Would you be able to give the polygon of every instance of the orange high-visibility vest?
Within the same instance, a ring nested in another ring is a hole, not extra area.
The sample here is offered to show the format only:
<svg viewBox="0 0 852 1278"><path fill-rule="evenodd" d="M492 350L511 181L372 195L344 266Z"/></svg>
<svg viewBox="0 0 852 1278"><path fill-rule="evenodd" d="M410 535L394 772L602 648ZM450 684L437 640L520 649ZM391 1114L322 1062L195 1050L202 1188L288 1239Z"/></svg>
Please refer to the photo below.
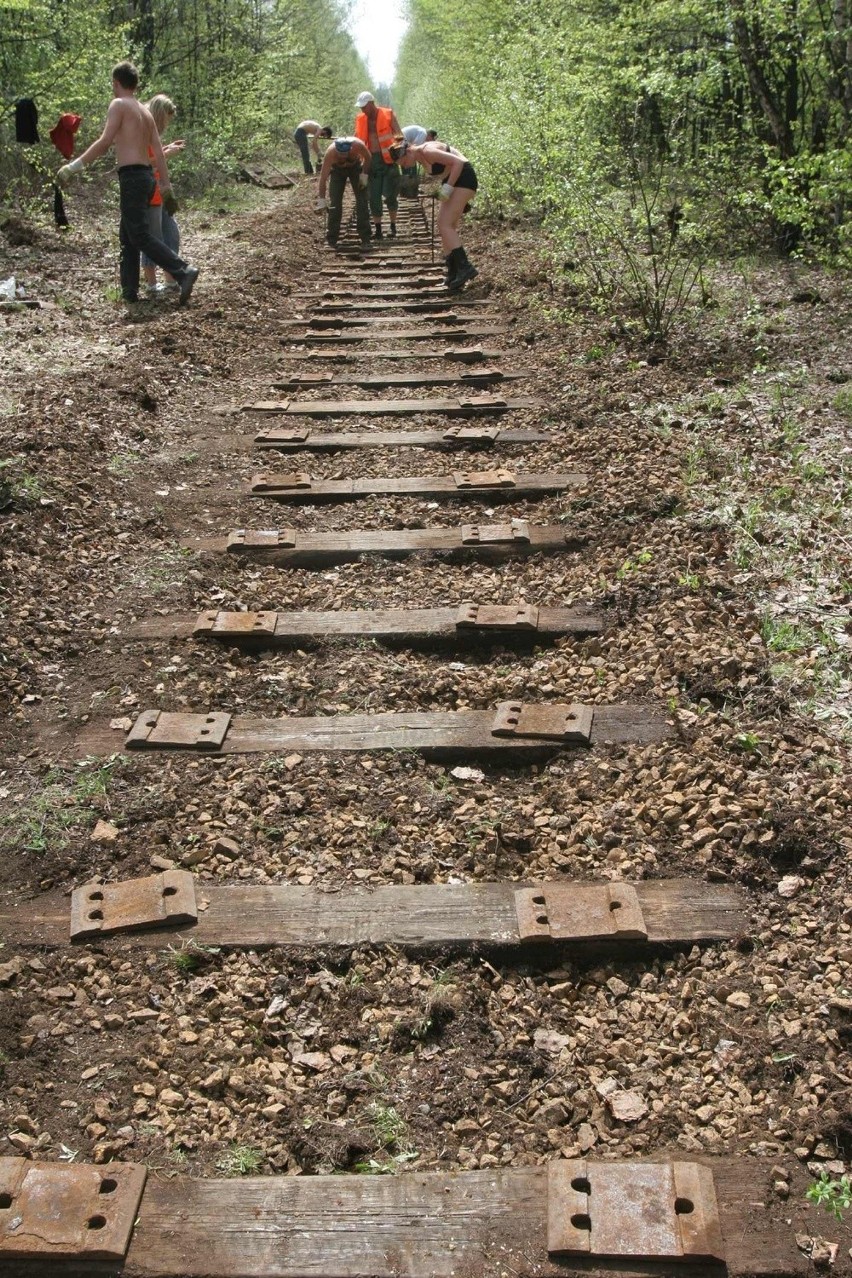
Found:
<svg viewBox="0 0 852 1278"><path fill-rule="evenodd" d="M392 123L393 113L392 108L382 107L377 107L376 132L384 162L388 164L394 163L389 153L394 141L394 136ZM359 112L355 121L355 135L369 148L369 122L364 112Z"/></svg>

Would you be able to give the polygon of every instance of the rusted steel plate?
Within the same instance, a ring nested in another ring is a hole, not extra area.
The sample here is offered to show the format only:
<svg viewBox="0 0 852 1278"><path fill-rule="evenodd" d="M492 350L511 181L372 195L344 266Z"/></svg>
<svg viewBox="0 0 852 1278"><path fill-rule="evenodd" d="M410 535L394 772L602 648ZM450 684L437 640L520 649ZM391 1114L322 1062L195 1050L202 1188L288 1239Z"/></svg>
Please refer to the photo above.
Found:
<svg viewBox="0 0 852 1278"><path fill-rule="evenodd" d="M306 472L292 472L273 476L269 476L263 473L254 475L250 481L251 491L257 493L280 489L309 491L313 487L311 476Z"/></svg>
<svg viewBox="0 0 852 1278"><path fill-rule="evenodd" d="M551 740L568 743L589 745L591 736L594 713L592 707L579 704L535 704L516 702L503 702L497 708L492 727L492 734L496 736L529 739Z"/></svg>
<svg viewBox="0 0 852 1278"><path fill-rule="evenodd" d="M501 433L500 428L496 427L462 426L453 426L443 433L443 440L448 444L471 445L486 445L493 444Z"/></svg>
<svg viewBox="0 0 852 1278"><path fill-rule="evenodd" d="M225 549L230 553L239 554L243 548L248 549L267 547L273 547L281 549L295 549L297 545L297 531L292 528L285 528L278 530L256 530L252 531L241 529L232 531L227 537Z"/></svg>
<svg viewBox="0 0 852 1278"><path fill-rule="evenodd" d="M519 935L522 941L541 939L554 940L581 938L588 940L647 940L648 932L635 889L625 883L595 884L545 884L535 888L517 890L515 896Z"/></svg>
<svg viewBox="0 0 852 1278"><path fill-rule="evenodd" d="M466 546L479 545L491 545L529 543L530 539L530 526L527 520L513 519L509 524L478 525L466 524L462 525L461 534L462 544Z"/></svg>
<svg viewBox="0 0 852 1278"><path fill-rule="evenodd" d="M457 629L537 630L539 621L539 606L524 604L504 606L472 603L463 603L459 606L456 622Z"/></svg>
<svg viewBox="0 0 852 1278"><path fill-rule="evenodd" d="M488 408L497 409L504 409L508 407L509 403L504 397L494 394L483 393L475 397L471 397L467 399L462 398L459 402L462 409L471 410L483 410Z"/></svg>
<svg viewBox="0 0 852 1278"><path fill-rule="evenodd" d="M230 714L217 712L205 714L201 713L178 713L159 711L147 711L140 714L127 736L125 743L127 749L158 749L179 748L211 751L220 749L227 733L231 720Z"/></svg>
<svg viewBox="0 0 852 1278"><path fill-rule="evenodd" d="M170 870L156 875L114 883L88 883L73 891L71 905L71 939L75 940L143 928L181 925L198 921L193 877L188 871Z"/></svg>
<svg viewBox="0 0 852 1278"><path fill-rule="evenodd" d="M211 610L200 614L195 624L193 633L197 635L212 636L223 638L231 637L242 640L255 637L260 638L274 635L277 616L275 611L247 612L236 612Z"/></svg>
<svg viewBox="0 0 852 1278"><path fill-rule="evenodd" d="M456 472L452 477L458 489L474 489L498 487L503 488L511 488L517 486L517 476L506 468L498 468L476 472Z"/></svg>
<svg viewBox="0 0 852 1278"><path fill-rule="evenodd" d="M115 1162L99 1166L40 1163L21 1158L0 1157L0 1262L29 1258L45 1261L51 1259L124 1260L138 1212L147 1173L145 1166Z"/></svg>
<svg viewBox="0 0 852 1278"><path fill-rule="evenodd" d="M593 1163L581 1159L549 1162L548 1167L548 1253L579 1253L592 1257L620 1257L635 1260L725 1260L725 1255L712 1170L699 1164L684 1162L666 1164L630 1163Z"/></svg>

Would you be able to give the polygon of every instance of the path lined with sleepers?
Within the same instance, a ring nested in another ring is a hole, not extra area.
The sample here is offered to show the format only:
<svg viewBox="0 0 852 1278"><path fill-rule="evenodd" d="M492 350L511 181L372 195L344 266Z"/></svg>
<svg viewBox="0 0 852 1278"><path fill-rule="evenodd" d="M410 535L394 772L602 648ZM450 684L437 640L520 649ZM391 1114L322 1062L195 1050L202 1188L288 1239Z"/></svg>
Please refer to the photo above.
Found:
<svg viewBox="0 0 852 1278"><path fill-rule="evenodd" d="M540 1166L460 1173L247 1178L229 1182L154 1177L137 1164L67 1165L0 1159L0 1275L121 1272L131 1278L444 1278L531 1274L640 1275L691 1272L711 1276L807 1272L790 1220L782 1228L753 1185L771 1166L732 1158L545 1161ZM246 490L261 501L337 504L368 493L435 499L457 496L483 504L480 523L335 531L324 526L226 529L184 544L243 565L275 565L286 583L288 569L348 563L370 555L400 559L439 552L477 565L519 556L581 554L585 543L567 524L539 524L513 514L496 523L488 505L597 483L594 473L523 473L501 459L502 446L551 441L546 427L513 424L513 414L538 410L500 346L508 329L497 309L474 291L448 299L420 200L401 204L399 236L362 255L351 232L317 272L317 289L296 292L282 339L294 368L236 417L237 430L262 414L265 426L248 443L259 453L345 452L351 466L344 479L314 479L304 470L256 475ZM400 885L328 893L290 885L212 885L181 869L116 883L104 863L105 879L79 885L71 900L50 893L0 920L6 938L25 948L111 944L131 952L189 943L230 948L390 945L420 949L497 947L528 960L604 953L618 961L643 962L664 946L710 945L736 936L747 924L747 904L739 889L694 880ZM82 756L128 752L208 757L251 752L278 756L406 750L510 768L557 754L580 761L604 742L656 742L671 732L664 706L580 704L542 696L504 700L487 709L295 716L287 711L267 719L222 705L135 710L129 721L93 717L76 739ZM525 599L434 601L432 607L322 610L301 607L287 587L288 608L230 611L211 605L197 615L150 615L127 629L127 637L204 643L211 663L223 645L254 650L361 641L502 652L599 633L612 622L598 608L556 608ZM356 475L360 451L405 448L452 451L452 472L383 480ZM428 429L359 429L361 417L430 414ZM376 372L375 361L400 362L428 341L415 370ZM310 399L338 386L369 392L364 399ZM288 423L293 418L327 418L322 430ZM464 456L488 449L488 470ZM455 425L457 416L482 416L485 424ZM396 387L421 398L381 398Z"/></svg>

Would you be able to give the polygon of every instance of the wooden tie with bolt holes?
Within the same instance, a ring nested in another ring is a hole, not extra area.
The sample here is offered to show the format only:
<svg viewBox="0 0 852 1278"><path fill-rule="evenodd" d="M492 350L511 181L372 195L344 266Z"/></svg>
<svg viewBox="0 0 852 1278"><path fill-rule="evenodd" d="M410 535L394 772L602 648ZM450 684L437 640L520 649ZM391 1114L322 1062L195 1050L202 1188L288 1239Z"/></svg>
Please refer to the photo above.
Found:
<svg viewBox="0 0 852 1278"><path fill-rule="evenodd" d="M478 394L458 398L410 400L349 400L309 401L305 400L261 401L242 405L243 412L290 416L335 417L347 415L368 416L403 416L432 413L448 417L501 414L514 409L534 407L534 401L528 398L506 398L500 395L482 392Z"/></svg>
<svg viewBox="0 0 852 1278"><path fill-rule="evenodd" d="M487 449L497 444L548 442L550 435L540 431L481 426L471 427L452 427L444 431L384 431L323 433L306 428L271 428L255 434L254 443L257 448L288 452L306 451L331 452L363 448L388 447L438 448L448 452L458 449Z"/></svg>
<svg viewBox="0 0 852 1278"><path fill-rule="evenodd" d="M262 473L254 475L249 482L248 495L269 498L292 503L309 504L354 500L375 496L414 496L428 500L459 499L474 497L487 498L489 502L558 493L570 488L585 485L588 477L582 474L551 474L533 475L513 472L507 469L494 468L481 471L459 471L447 476L423 476L329 480L314 479L308 472Z"/></svg>
<svg viewBox="0 0 852 1278"><path fill-rule="evenodd" d="M495 1278L499 1274L581 1275L585 1278L663 1278L754 1278L781 1274L795 1278L812 1272L808 1258L790 1247L789 1226L780 1224L771 1202L772 1164L765 1159L680 1158L640 1161L551 1160L539 1166L393 1175L240 1176L229 1180L144 1176L146 1170L130 1164L64 1166L4 1158L5 1208L0 1209L0 1275L4 1278L83 1278L120 1272L123 1278L306 1278L455 1278ZM92 1205L99 1186L119 1180L123 1183L98 1196L96 1217ZM100 1255L114 1267L96 1267L91 1260ZM92 1218L104 1223L97 1229L85 1226ZM109 1237L98 1252L98 1233Z"/></svg>
<svg viewBox="0 0 852 1278"><path fill-rule="evenodd" d="M284 885L220 885L195 880L186 870L176 870L118 883L95 882L77 887L70 898L52 894L15 910L0 909L0 926L6 940L27 947L56 947L114 936L131 948L158 948L178 944L239 948L387 945L421 948L452 946L456 951L485 946L502 949L522 947L530 959L573 955L641 957L648 947L708 943L736 936L746 924L746 901L739 889L687 880L640 881L634 884L553 881L531 886L496 883L391 886L327 893L304 887Z"/></svg>
<svg viewBox="0 0 852 1278"><path fill-rule="evenodd" d="M221 754L412 750L434 759L504 758L508 761L547 758L559 749L585 749L596 744L659 741L671 733L663 712L642 706L577 706L549 703L538 705L507 702L488 710L390 712L309 717L288 716L270 719L216 712L172 712L146 709L130 724L120 719L113 728L93 723L81 732L78 742L83 756L110 753L122 747L129 751L185 751L189 753Z"/></svg>
<svg viewBox="0 0 852 1278"><path fill-rule="evenodd" d="M236 612L212 610L190 617L155 618L130 626L126 632L131 637L191 637L215 640L232 645L270 647L299 645L331 638L369 638L389 642L398 641L443 644L454 647L471 643L538 643L551 641L564 634L583 635L597 634L604 628L601 615L587 610L552 608L529 605L487 605L471 602L448 608L416 609L380 609L349 611L342 608L317 612L248 611Z"/></svg>
<svg viewBox="0 0 852 1278"><path fill-rule="evenodd" d="M800 1210L794 1197L780 1209L771 1189L777 1169L766 1159L655 1157L635 1161L558 1157L542 1143L533 1166L375 1176L245 1176L230 1180L147 1176L146 1168L129 1162L94 1166L0 1157L0 1278L118 1274L131 1278L500 1278L510 1275L658 1278L691 1273L706 1278L807 1274L811 1263L794 1245ZM747 903L739 889L701 879L390 884L331 892L291 884L212 883L178 866L142 878L113 881L105 876L0 912L4 942L47 950L71 946L130 955L170 947L178 957L196 950L387 946L497 952L528 964L595 958L643 962L661 948L712 944L748 928ZM299 334L281 337L298 369L272 388L452 386L456 393L444 399L261 401L244 405L245 412L308 416L435 414L447 418L535 408L531 399L473 390L522 376L502 369L504 354L466 341L507 332L494 315L470 322L489 302L478 297L448 300L439 264L428 263L427 215L421 205L400 215L409 240L321 267L315 290L296 295L310 313ZM82 756L147 753L214 757L257 752L277 755L412 750L431 758L528 764L562 752L573 766L595 745L658 742L671 732L660 705L576 705L563 696L546 701L518 697L481 709L270 718L185 706L144 710L133 719L88 723L77 739ZM127 638L184 638L263 650L350 638L503 648L601 632L605 621L590 607L560 607L509 599L438 600L428 608L227 611L209 605L200 614L150 618L126 627ZM502 522L431 528L321 531L283 527L188 541L189 548L287 569L346 564L368 555L399 559L430 551L484 562L581 549L583 541L562 524L538 526L513 516ZM313 504L373 495L507 499L562 491L586 483L585 474L518 474L499 458L491 468L432 477L322 480L303 472L254 476L251 494ZM286 451L379 447L489 448L551 441L545 430L449 425L437 431L334 433L276 427L257 434L256 448ZM339 347L371 342L370 360L418 360L416 371L363 374L347 350L295 350L296 345ZM258 167L251 179L274 187L290 180ZM788 1188L802 1200L803 1173L794 1171ZM339 244L345 255L362 251L352 237ZM410 261L419 234L423 261ZM324 373L323 363L355 366ZM274 998L263 1017L279 1016Z"/></svg>
<svg viewBox="0 0 852 1278"><path fill-rule="evenodd" d="M269 530L235 530L225 538L202 538L182 543L188 549L230 554L246 560L271 564L282 568L293 567L318 569L341 563L354 562L368 554L401 560L411 555L438 551L451 558L472 558L495 561L543 552L554 553L580 550L585 543L562 525L540 526L514 519L504 524L467 524L456 527L385 531L363 530L321 533L285 528Z"/></svg>

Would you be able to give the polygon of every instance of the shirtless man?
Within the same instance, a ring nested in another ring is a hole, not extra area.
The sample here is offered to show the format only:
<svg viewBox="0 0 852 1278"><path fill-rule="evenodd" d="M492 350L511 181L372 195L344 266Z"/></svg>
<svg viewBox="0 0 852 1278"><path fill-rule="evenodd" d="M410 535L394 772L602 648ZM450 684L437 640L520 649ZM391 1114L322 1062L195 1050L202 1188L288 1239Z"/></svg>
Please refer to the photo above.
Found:
<svg viewBox="0 0 852 1278"><path fill-rule="evenodd" d="M318 145L318 137L330 139L333 135L332 129L328 126L321 126L318 122L310 120L303 120L294 131L293 137L299 149L303 164L305 175L311 175L315 171L310 157L309 146L316 160L316 172L319 172L321 160Z"/></svg>
<svg viewBox="0 0 852 1278"><path fill-rule="evenodd" d="M122 296L127 303L137 303L140 271L139 252L143 252L178 282L180 305L189 299L199 272L198 268L189 265L150 232L148 206L156 185L149 157L149 147L153 152L155 165L160 175L164 207L174 213L178 206L171 189L167 164L159 134L151 114L135 97L140 75L130 62L121 62L114 68L112 77L113 97L101 137L77 158L59 169L55 179L63 187L89 163L99 158L111 147L115 148L120 190L120 277Z"/></svg>
<svg viewBox="0 0 852 1278"><path fill-rule="evenodd" d="M325 153L319 175L317 210L328 209L327 241L334 248L337 244L341 227L343 196L347 181L351 183L355 198L357 231L363 246L369 247L371 237L369 208L367 191L371 168L371 156L367 147L355 137L337 137ZM330 199L326 198L327 189Z"/></svg>

